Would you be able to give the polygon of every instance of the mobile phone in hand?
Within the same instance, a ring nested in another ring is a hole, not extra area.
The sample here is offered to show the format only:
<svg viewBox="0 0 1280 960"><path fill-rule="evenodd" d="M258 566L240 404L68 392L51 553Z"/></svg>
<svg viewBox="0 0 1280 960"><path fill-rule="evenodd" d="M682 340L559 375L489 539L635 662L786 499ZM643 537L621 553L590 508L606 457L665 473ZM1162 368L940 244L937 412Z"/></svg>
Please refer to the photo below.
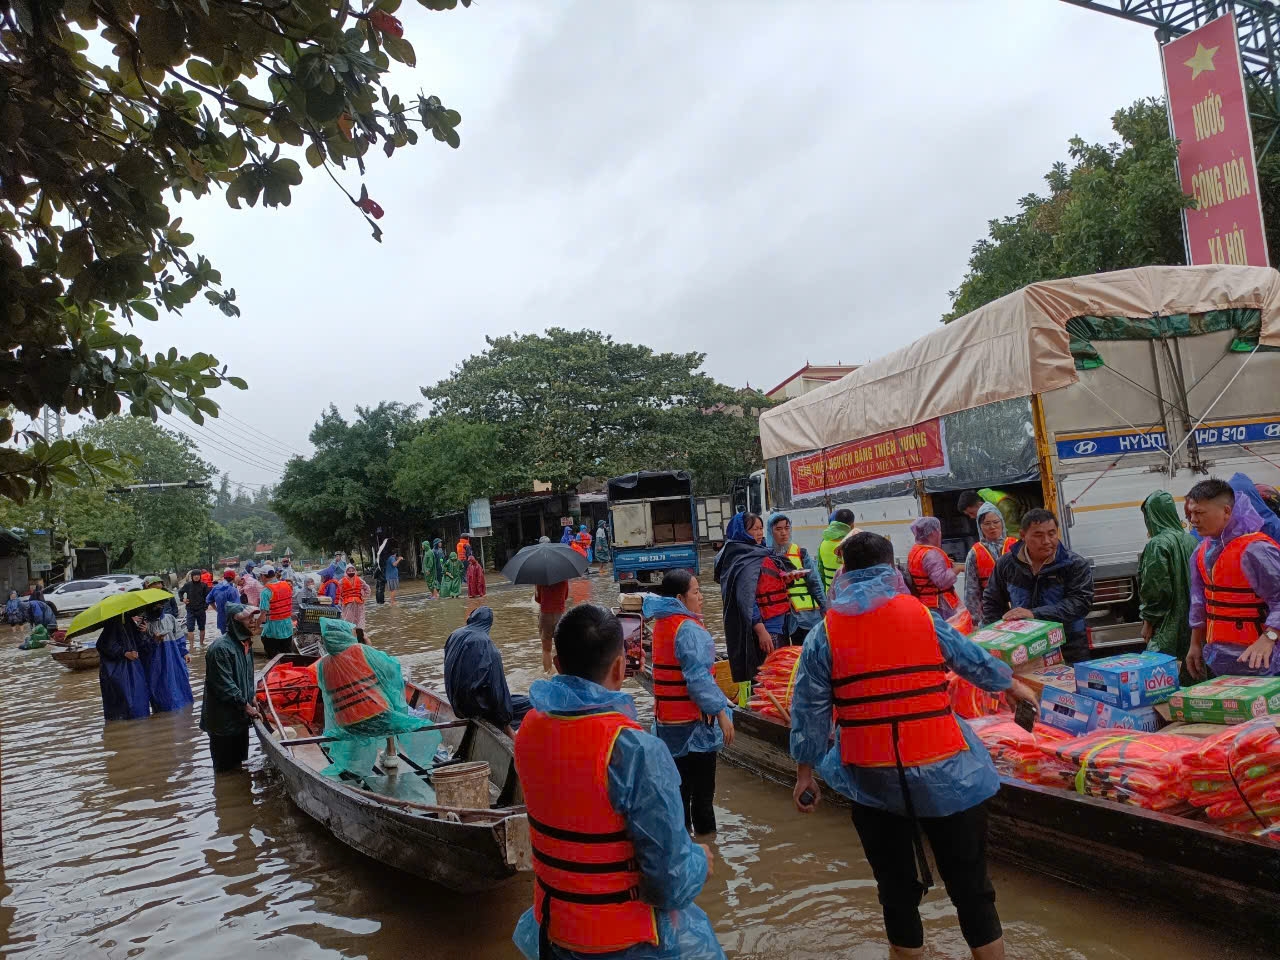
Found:
<svg viewBox="0 0 1280 960"><path fill-rule="evenodd" d="M804 806L810 806L814 803L816 796L812 789L806 789L799 797L800 804Z"/></svg>
<svg viewBox="0 0 1280 960"><path fill-rule="evenodd" d="M1035 705L1025 700L1019 700L1016 705L1014 715L1014 722L1028 732L1032 732L1037 718L1038 712Z"/></svg>

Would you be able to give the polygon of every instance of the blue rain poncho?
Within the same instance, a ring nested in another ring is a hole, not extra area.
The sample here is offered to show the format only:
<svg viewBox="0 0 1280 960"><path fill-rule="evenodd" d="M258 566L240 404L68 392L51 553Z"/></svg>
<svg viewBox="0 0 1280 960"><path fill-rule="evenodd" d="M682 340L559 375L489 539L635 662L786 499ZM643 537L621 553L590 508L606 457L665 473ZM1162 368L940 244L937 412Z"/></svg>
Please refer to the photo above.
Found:
<svg viewBox="0 0 1280 960"><path fill-rule="evenodd" d="M224 579L212 588L207 597L207 601L215 607L218 631L224 635L227 631L227 619L226 608L228 603L239 603L239 589L233 580Z"/></svg>
<svg viewBox="0 0 1280 960"><path fill-rule="evenodd" d="M26 621L35 626L43 626L50 630L57 630L57 624L56 615L48 603L38 600L31 600L26 606L25 613Z"/></svg>
<svg viewBox="0 0 1280 960"><path fill-rule="evenodd" d="M706 853L687 834L679 789L680 777L667 747L655 737L642 731L623 729L617 737L607 768L610 805L625 819L643 878L643 899L656 909L659 944L643 944L607 954L583 954L551 945L551 955L559 960L600 960L603 956L620 960L721 960L725 956L706 913L693 902L707 879ZM612 691L580 677L562 675L534 682L529 695L535 710L554 713L598 713L614 711L636 719L635 704L628 694ZM539 958L539 927L532 907L520 917L512 939L528 960Z"/></svg>
<svg viewBox="0 0 1280 960"><path fill-rule="evenodd" d="M469 615L465 624L447 638L444 650L444 681L447 700L459 718L482 718L501 730L517 722L528 709L528 697L512 696L507 683L501 654L490 636L494 613L489 606L480 606Z"/></svg>
<svg viewBox="0 0 1280 960"><path fill-rule="evenodd" d="M150 643L129 618L118 616L104 626L96 644L100 659L100 684L103 702L104 717L107 721L132 719L150 716L150 699L142 654L150 648ZM129 659L124 655L129 652L139 653L139 659Z"/></svg>
<svg viewBox="0 0 1280 960"><path fill-rule="evenodd" d="M769 551L746 533L743 513L732 517L726 531L726 542L714 561L714 576L721 589L726 644L733 680L739 683L752 681L765 657L756 640L753 624L761 620L756 595L761 566Z"/></svg>
<svg viewBox="0 0 1280 960"><path fill-rule="evenodd" d="M157 713L180 709L192 703L194 699L186 660L187 650L185 635L178 635L176 619L166 612L156 616L148 616L147 626L154 645L145 667L152 709Z"/></svg>
<svg viewBox="0 0 1280 960"><path fill-rule="evenodd" d="M4 615L6 624L13 626L19 625L25 622L25 618L24 605L17 595L16 591L12 591L10 596L6 603Z"/></svg>
<svg viewBox="0 0 1280 960"><path fill-rule="evenodd" d="M796 673L791 702L790 753L797 762L811 765L830 787L856 803L906 816L897 767L859 767L841 762L840 742L846 731L837 727L832 745L832 655L824 623L806 637ZM999 789L999 777L984 745L962 719L957 719L969 748L952 757L932 764L907 768L905 772L915 813L920 817L945 817L968 809L992 797ZM832 609L849 617L875 610L894 597L907 592L899 571L887 565L844 572L835 579L829 598ZM996 693L1011 687L1012 670L933 615L941 653L949 669L981 689Z"/></svg>
<svg viewBox="0 0 1280 960"><path fill-rule="evenodd" d="M714 640L699 619L683 621L676 633L675 649L690 696L703 714L714 717L732 705L711 674L716 654ZM718 723L695 722L679 724L654 724L654 732L667 746L674 758L691 753L717 752L723 749L723 734ZM646 619L660 620L673 616L694 616L677 597L645 596L643 603L643 614Z"/></svg>

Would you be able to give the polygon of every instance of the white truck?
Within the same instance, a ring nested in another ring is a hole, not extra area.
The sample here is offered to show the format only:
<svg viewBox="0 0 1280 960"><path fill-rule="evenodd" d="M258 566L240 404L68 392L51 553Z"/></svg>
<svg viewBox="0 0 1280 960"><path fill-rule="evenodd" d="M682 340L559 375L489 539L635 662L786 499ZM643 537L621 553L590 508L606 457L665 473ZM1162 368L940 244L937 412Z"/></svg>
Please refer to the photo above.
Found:
<svg viewBox="0 0 1280 960"><path fill-rule="evenodd" d="M1155 489L1168 489L1179 503L1200 478L1244 472L1254 481L1280 485L1280 351L1280 282L1280 274L1271 268L1225 267L1146 268L1032 285L976 311L828 386L765 412L760 426L767 467L748 478L747 506L753 512L786 511L799 541L813 551L834 508L852 507L858 527L890 537L901 560L912 543L908 525L922 514L941 518L947 552L961 560L976 537L976 526L956 509L959 491L987 487L1016 494L1027 505L1045 506L1058 515L1066 545L1094 563L1095 607L1088 622L1092 647L1122 646L1139 640L1137 567L1147 536L1140 505Z"/></svg>

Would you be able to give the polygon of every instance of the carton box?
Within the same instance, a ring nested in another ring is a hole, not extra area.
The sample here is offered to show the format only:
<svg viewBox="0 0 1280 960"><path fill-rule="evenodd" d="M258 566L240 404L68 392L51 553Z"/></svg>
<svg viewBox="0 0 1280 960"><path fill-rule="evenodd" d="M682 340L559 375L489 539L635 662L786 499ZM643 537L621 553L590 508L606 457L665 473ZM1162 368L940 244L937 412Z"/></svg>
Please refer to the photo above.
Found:
<svg viewBox="0 0 1280 960"><path fill-rule="evenodd" d="M1075 736L1087 733L1094 708L1097 702L1085 695L1046 685L1041 693L1040 720L1045 724L1062 729Z"/></svg>
<svg viewBox="0 0 1280 960"><path fill-rule="evenodd" d="M1061 647L1065 641L1065 635L1061 624L1052 622L1028 620L1013 620L994 623L971 635L970 639L984 648L987 652L1016 669Z"/></svg>
<svg viewBox="0 0 1280 960"><path fill-rule="evenodd" d="M1235 724L1270 714L1280 714L1280 677L1252 677L1222 676L1179 690L1169 701L1170 714L1174 720L1197 723Z"/></svg>
<svg viewBox="0 0 1280 960"><path fill-rule="evenodd" d="M1050 686L1069 692L1075 693L1075 677L1073 668L1069 665L1060 664L1051 666L1041 666L1037 669L1028 671L1018 670L1016 674L1017 678L1033 689L1037 696L1041 696L1045 687Z"/></svg>
<svg viewBox="0 0 1280 960"><path fill-rule="evenodd" d="M1100 729L1116 729L1155 732L1161 728L1163 722L1152 706L1129 709L1125 709L1101 702L1096 702L1088 726L1089 731Z"/></svg>
<svg viewBox="0 0 1280 960"><path fill-rule="evenodd" d="M693 525L690 523L678 523L673 525L673 541L679 543L688 542L694 539Z"/></svg>
<svg viewBox="0 0 1280 960"><path fill-rule="evenodd" d="M672 543L676 541L674 529L674 525L670 524L656 524L652 527L654 543L657 544Z"/></svg>
<svg viewBox="0 0 1280 960"><path fill-rule="evenodd" d="M1125 709L1150 706L1168 700L1179 688L1177 660L1170 655L1152 652L1145 652L1140 654L1122 655L1075 664L1076 686L1078 690L1099 701Z"/></svg>

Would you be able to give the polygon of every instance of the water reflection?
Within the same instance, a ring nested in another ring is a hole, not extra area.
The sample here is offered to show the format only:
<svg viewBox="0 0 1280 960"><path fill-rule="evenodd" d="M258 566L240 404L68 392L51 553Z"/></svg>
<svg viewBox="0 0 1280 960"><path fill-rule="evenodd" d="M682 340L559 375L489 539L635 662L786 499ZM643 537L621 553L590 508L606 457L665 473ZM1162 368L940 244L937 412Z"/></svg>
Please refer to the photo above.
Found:
<svg viewBox="0 0 1280 960"><path fill-rule="evenodd" d="M436 960L514 958L509 932L532 896L527 878L484 896L459 897L388 870L343 846L290 803L280 780L254 746L247 770L213 777L205 741L190 710L103 727L96 672L72 673L56 665L45 651L22 652L0 647L0 734L3 738L4 873L0 876L0 948L12 957L226 957L393 958L423 955ZM845 811L827 806L808 819L792 813L788 791L723 766L719 776L717 870L700 899L731 957L884 957L875 888ZM1269 954L1221 942L1166 915L1157 917L997 864L995 875L1011 958L1134 960L1227 956L1247 960ZM492 583L488 598L430 600L415 583L406 583L396 608L370 606L370 633L378 645L399 656L416 679L440 684L444 640L481 601L495 608L494 639L503 650L511 687L522 691L541 674L536 605L531 590ZM936 890L923 908L933 958L968 957L945 896ZM617 600L611 580L594 578L573 583L570 602ZM721 626L717 594L709 583L706 620L714 633ZM191 671L198 691L204 666L197 650ZM641 713L649 715L649 701L640 694Z"/></svg>

